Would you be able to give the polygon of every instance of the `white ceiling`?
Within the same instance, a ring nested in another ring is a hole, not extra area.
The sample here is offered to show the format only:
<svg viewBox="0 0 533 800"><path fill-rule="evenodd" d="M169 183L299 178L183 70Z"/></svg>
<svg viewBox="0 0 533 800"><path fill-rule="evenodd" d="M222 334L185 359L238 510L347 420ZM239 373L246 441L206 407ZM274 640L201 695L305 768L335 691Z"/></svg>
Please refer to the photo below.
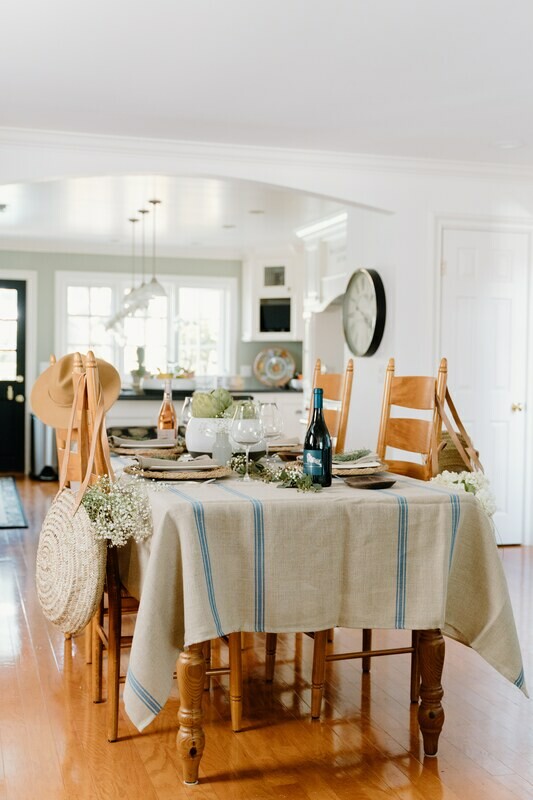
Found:
<svg viewBox="0 0 533 800"><path fill-rule="evenodd" d="M533 165L533 105L531 99L533 4L530 0L430 0L173 0L91 0L90 4L63 0L21 0L2 5L0 64L0 126L89 133L428 158ZM124 253L129 241L128 218L154 194L162 199L159 229L160 253L237 254L245 249L291 240L293 228L335 211L332 202L266 186L217 180L145 177L95 178L0 188L0 202L9 206L0 216L1 247Z"/></svg>
<svg viewBox="0 0 533 800"><path fill-rule="evenodd" d="M121 254L131 252L132 224L128 221L130 217L143 218L138 209L149 208L145 218L146 253L151 252L153 208L148 201L154 198L162 200L156 211L157 252L161 255L185 255L241 258L245 251L298 243L294 229L333 214L343 207L332 201L281 188L246 181L152 176L131 177L94 177L6 186L0 187L0 203L7 206L0 214L0 248L72 252L112 253ZM140 254L142 221L135 223L136 250Z"/></svg>

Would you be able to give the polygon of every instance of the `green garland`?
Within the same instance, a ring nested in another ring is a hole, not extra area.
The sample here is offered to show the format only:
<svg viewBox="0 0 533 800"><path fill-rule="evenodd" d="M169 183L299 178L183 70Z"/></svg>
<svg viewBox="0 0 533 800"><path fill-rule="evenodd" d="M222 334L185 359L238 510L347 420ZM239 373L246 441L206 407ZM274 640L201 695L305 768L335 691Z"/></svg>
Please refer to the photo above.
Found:
<svg viewBox="0 0 533 800"><path fill-rule="evenodd" d="M250 459L248 470L250 477L269 483L277 483L279 488L295 488L299 491L320 491L322 487L317 484L313 484L311 476L303 473L298 467L282 466L271 467L260 462L255 462ZM245 475L246 465L246 459L245 455L234 455L230 461L230 465L233 471L241 475Z"/></svg>

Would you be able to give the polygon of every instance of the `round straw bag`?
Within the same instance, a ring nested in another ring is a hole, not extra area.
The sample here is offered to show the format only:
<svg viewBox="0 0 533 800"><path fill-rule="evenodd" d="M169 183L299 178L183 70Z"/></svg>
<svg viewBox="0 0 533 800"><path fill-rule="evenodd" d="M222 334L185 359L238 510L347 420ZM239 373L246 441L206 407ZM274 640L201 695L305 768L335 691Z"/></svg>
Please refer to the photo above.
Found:
<svg viewBox="0 0 533 800"><path fill-rule="evenodd" d="M107 541L97 539L86 509L80 503L89 481L97 444L102 431L104 410L103 401L96 415L86 474L79 491L75 494L70 488L65 488L75 415L79 393L82 392L81 404L82 416L78 429L78 446L82 437L86 435L86 422L84 408L86 389L86 377L81 374L76 385L60 479L60 488L45 518L40 534L36 564L36 583L38 598L46 618L61 629L66 634L76 634L88 624L96 612L103 593L107 554Z"/></svg>
<svg viewBox="0 0 533 800"><path fill-rule="evenodd" d="M37 594L45 617L66 634L75 634L85 628L96 612L103 592L105 575L107 546L105 540L97 540L91 522L85 509L82 505L75 510L77 501L75 493L66 487L56 497L46 516L41 531L37 553L36 574Z"/></svg>

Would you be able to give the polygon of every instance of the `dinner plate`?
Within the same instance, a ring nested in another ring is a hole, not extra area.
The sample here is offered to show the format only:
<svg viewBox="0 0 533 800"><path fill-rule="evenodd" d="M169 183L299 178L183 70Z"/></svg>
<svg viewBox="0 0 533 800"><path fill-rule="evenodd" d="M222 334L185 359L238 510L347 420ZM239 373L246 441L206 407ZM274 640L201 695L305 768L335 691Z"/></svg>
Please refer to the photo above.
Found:
<svg viewBox="0 0 533 800"><path fill-rule="evenodd" d="M128 440L115 437L112 443L115 447L126 448L130 448L138 450L143 449L169 449L175 447L177 443L176 440L160 440L156 439L144 440Z"/></svg>
<svg viewBox="0 0 533 800"><path fill-rule="evenodd" d="M205 471L218 470L221 466L218 464L193 464L185 462L181 463L175 462L170 462L168 465L152 464L148 467L144 468L151 472L157 471L158 472L167 472L171 471L182 472Z"/></svg>
<svg viewBox="0 0 533 800"><path fill-rule="evenodd" d="M253 367L254 373L260 382L268 386L282 386L289 382L293 375L295 370L295 363L293 357L286 349L280 348L266 348L256 356Z"/></svg>

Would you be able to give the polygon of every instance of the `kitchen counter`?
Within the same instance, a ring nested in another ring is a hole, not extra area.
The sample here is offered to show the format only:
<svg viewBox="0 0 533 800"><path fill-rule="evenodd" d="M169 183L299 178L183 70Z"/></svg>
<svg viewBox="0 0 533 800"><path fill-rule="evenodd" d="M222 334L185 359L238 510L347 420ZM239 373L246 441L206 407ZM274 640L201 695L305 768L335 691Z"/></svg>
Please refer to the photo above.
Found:
<svg viewBox="0 0 533 800"><path fill-rule="evenodd" d="M275 393L281 395L298 395L302 394L302 390L298 390L287 387L270 387L259 384L252 386L246 386L245 388L237 390L228 390L233 397L238 398L245 396L247 397L262 393ZM119 400L136 401L161 400L163 394L163 390L135 391L129 388L123 388L119 396ZM174 400L183 400L195 391L212 391L201 389L196 390L192 389L182 390L173 389L172 396Z"/></svg>

